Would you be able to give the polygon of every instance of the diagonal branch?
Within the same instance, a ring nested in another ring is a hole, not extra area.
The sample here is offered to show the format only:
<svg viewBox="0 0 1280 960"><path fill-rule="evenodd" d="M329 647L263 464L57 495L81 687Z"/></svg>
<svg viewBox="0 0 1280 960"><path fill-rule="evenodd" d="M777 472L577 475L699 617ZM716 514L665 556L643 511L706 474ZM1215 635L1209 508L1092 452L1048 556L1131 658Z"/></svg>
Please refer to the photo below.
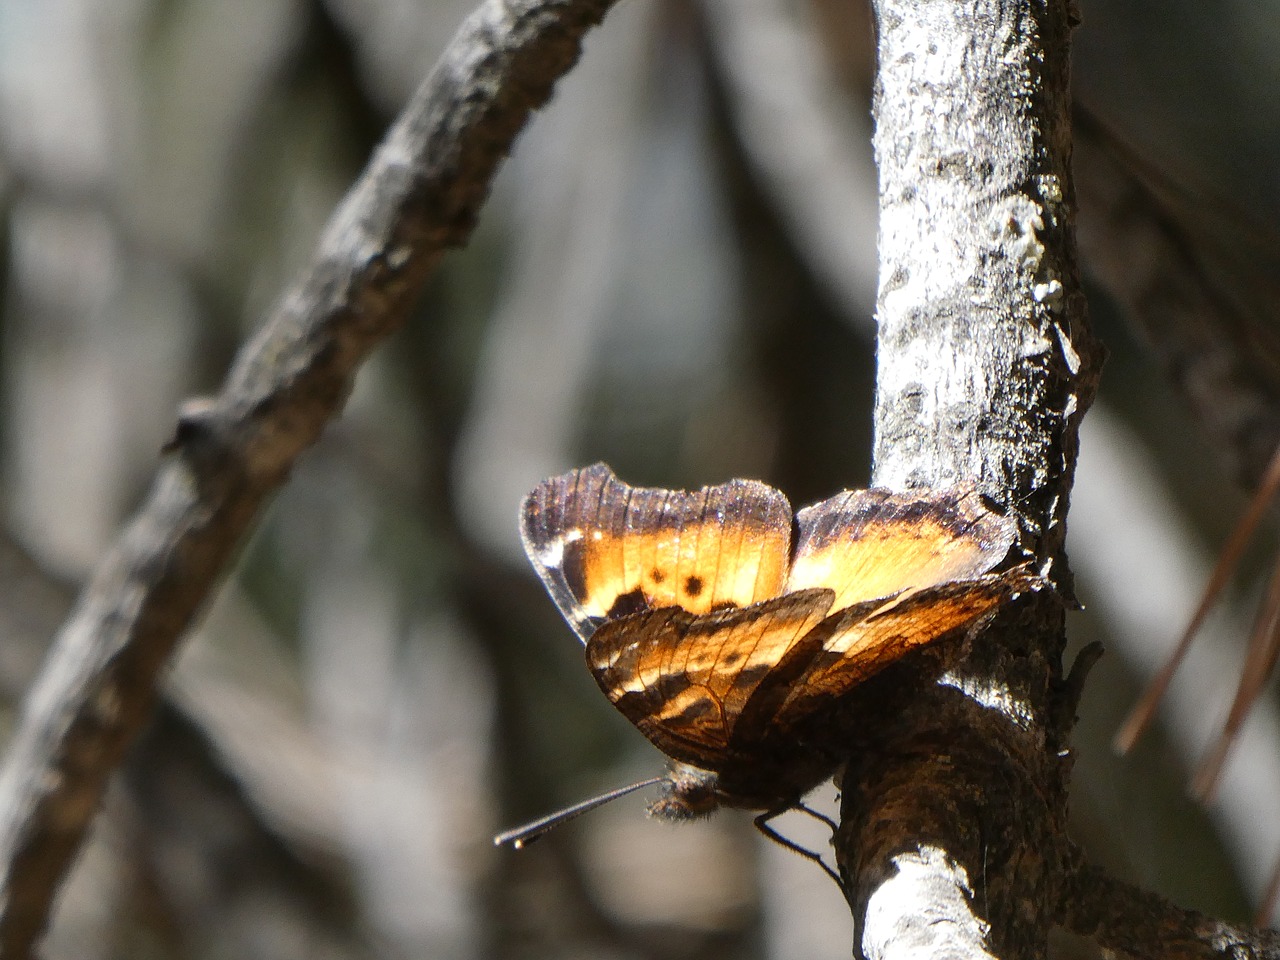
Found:
<svg viewBox="0 0 1280 960"><path fill-rule="evenodd" d="M1272 930L1237 927L1199 913L1177 907L1155 894L1115 879L1099 868L1086 863L1078 850L1071 851L1072 864L1062 891L1060 920L1067 929L1095 940L1100 948L1142 958L1264 958L1280 958L1280 933Z"/></svg>
<svg viewBox="0 0 1280 960"><path fill-rule="evenodd" d="M400 327L444 250L466 242L495 171L531 112L547 101L555 82L577 59L583 34L602 19L614 0L490 0L468 20L394 126L328 225L311 265L259 332L242 349L219 396L186 410L148 498L95 574L60 633L27 703L0 781L0 955L26 957L47 923L50 904L99 804L106 781L155 703L155 680L233 558L264 502L286 479L294 462L342 407L360 363L379 342Z"/></svg>

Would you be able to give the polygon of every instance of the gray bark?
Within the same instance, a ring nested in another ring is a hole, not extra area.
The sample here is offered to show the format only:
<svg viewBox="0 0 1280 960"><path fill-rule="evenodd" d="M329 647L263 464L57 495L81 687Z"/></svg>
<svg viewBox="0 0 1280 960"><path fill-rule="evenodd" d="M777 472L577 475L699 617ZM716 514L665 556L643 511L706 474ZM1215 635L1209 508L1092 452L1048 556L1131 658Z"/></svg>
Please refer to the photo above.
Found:
<svg viewBox="0 0 1280 960"><path fill-rule="evenodd" d="M879 65L875 110L881 212L878 371L873 482L890 488L941 487L969 478L1018 515L1024 551L1069 599L1072 593L1062 545L1080 419L1093 398L1102 355L1087 326L1074 245L1074 197L1070 173L1069 40L1074 17L1067 3L878 1ZM1060 680L1064 611L1048 591L1018 602L978 637L938 684L925 687L885 721L885 743L850 762L844 783L844 819L837 847L860 925L859 950L868 957L939 955L959 957L1044 956L1060 870L1066 806L1066 737L1074 708Z"/></svg>

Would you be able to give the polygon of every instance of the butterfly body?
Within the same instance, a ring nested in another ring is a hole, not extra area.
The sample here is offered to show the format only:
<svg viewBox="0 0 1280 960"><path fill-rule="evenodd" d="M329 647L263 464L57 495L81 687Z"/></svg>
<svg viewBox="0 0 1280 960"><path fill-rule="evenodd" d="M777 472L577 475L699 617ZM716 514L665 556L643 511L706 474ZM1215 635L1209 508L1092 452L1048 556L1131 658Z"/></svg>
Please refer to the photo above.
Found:
<svg viewBox="0 0 1280 960"><path fill-rule="evenodd" d="M877 490L847 491L795 514L782 493L758 481L737 480L691 492L632 487L617 479L606 465L598 464L546 480L522 505L521 529L526 551L559 608L584 644L587 665L606 697L675 764L663 795L650 812L676 820L707 813L722 805L776 812L795 804L841 764L840 745L823 736L823 720L852 689L911 650L967 631L1010 597L1037 587L1040 580L1023 567L1000 574L987 573L1007 555L1017 533L1013 521L990 510L972 488L904 494Z"/></svg>

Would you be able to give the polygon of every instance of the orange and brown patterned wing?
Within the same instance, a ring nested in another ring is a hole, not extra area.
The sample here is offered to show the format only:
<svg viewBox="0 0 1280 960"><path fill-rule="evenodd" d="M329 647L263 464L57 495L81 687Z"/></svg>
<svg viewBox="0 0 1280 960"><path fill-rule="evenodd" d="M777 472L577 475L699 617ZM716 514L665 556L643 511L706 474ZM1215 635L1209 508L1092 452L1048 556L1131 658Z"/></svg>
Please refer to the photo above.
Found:
<svg viewBox="0 0 1280 960"><path fill-rule="evenodd" d="M1046 582L1025 565L1009 571L968 580L952 581L908 592L886 602L868 601L834 612L790 650L768 682L745 709L738 733L739 742L746 744L763 735L765 728L776 725L784 728L813 715L848 694L850 690L915 649L968 631L1006 602L1019 595L1042 588Z"/></svg>
<svg viewBox="0 0 1280 960"><path fill-rule="evenodd" d="M726 751L741 712L778 663L822 621L833 599L830 590L807 590L740 608L697 615L673 606L644 612L605 623L589 639L586 650L588 666L601 688L618 709L665 754L708 770L718 770L728 758Z"/></svg>
<svg viewBox="0 0 1280 960"><path fill-rule="evenodd" d="M520 518L525 550L561 611L585 643L602 621L647 609L676 606L695 614L743 606L780 594L790 552L791 508L782 493L758 481L738 480L692 492L632 487L618 480L606 465L598 464L544 481L525 500Z"/></svg>
<svg viewBox="0 0 1280 960"><path fill-rule="evenodd" d="M1017 534L1013 520L991 512L971 486L937 492L896 494L880 489L849 491L801 510L797 515L798 539L786 591L820 587L835 590L834 610L908 590L977 577L1003 559Z"/></svg>

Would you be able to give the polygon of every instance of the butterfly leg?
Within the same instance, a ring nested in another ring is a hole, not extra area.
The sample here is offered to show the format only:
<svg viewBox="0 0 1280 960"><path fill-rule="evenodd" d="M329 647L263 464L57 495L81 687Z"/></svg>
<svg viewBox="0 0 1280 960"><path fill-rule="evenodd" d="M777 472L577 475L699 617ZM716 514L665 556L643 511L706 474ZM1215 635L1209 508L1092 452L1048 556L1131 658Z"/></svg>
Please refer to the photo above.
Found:
<svg viewBox="0 0 1280 960"><path fill-rule="evenodd" d="M833 837L838 830L838 824L830 818L808 806L801 802L797 802L794 806L794 808L825 824L831 830Z"/></svg>
<svg viewBox="0 0 1280 960"><path fill-rule="evenodd" d="M784 847L817 864L837 885L843 892L844 888L842 880L838 873L826 864L819 854L804 847L786 838L771 827L768 822L792 807L788 806L767 811L754 818L754 825L763 835ZM826 820L827 818L817 815L821 819Z"/></svg>

